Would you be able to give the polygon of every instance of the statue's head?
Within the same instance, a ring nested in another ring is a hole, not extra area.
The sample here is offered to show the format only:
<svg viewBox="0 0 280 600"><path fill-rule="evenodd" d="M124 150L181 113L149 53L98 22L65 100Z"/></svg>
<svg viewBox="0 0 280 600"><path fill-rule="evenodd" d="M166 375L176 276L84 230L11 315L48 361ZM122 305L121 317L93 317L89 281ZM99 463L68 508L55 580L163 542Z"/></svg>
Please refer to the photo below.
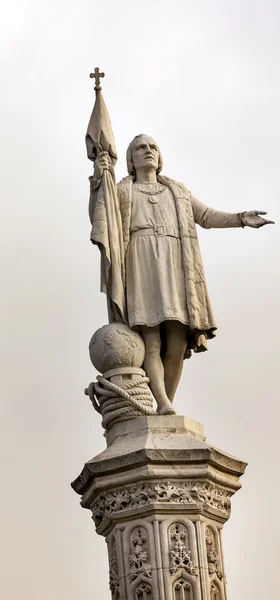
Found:
<svg viewBox="0 0 280 600"><path fill-rule="evenodd" d="M141 134L135 137L129 145L127 151L127 167L129 175L135 176L137 170L147 167L151 169L155 168L157 175L161 172L163 164L161 152L156 142L149 135Z"/></svg>

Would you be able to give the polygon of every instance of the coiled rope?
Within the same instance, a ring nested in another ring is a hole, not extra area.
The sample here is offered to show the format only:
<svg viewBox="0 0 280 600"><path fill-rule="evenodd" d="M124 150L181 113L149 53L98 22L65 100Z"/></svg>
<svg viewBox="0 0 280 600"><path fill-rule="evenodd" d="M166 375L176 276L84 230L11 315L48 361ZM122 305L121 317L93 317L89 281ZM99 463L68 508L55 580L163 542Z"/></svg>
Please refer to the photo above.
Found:
<svg viewBox="0 0 280 600"><path fill-rule="evenodd" d="M102 415L102 425L106 430L110 422L122 417L134 417L146 415L152 415L156 414L152 406L153 400L148 388L137 387L144 383L149 384L149 377L142 377L135 380L127 381L122 388L111 382L101 376L97 376L97 383L91 383L84 393L89 396L95 410Z"/></svg>

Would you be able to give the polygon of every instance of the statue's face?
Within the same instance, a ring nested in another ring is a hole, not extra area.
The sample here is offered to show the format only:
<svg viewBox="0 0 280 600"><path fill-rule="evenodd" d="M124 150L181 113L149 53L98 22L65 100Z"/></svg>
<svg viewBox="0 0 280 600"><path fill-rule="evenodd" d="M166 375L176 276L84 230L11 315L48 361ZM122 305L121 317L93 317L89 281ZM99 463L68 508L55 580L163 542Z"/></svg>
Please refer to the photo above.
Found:
<svg viewBox="0 0 280 600"><path fill-rule="evenodd" d="M150 136L143 135L136 139L134 145L132 152L132 160L136 171L136 173L138 169L148 168L156 170L158 166L159 154L158 147L155 141Z"/></svg>

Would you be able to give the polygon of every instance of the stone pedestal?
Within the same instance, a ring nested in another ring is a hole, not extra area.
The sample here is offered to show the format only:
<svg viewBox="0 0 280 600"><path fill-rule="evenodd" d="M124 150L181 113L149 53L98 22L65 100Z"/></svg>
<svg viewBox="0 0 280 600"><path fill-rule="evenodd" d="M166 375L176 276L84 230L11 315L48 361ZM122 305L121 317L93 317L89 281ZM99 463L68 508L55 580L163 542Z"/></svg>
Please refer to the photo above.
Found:
<svg viewBox="0 0 280 600"><path fill-rule="evenodd" d="M108 448L86 464L81 474L72 484L75 491L82 496L81 505L91 510L97 533L104 536L107 542L109 558L109 583L113 600L227 600L221 535L223 526L230 516L230 497L241 487L239 479L247 467L245 463L208 444L204 436L203 427L198 423L182 416L150 416L137 418L115 424L106 435Z"/></svg>

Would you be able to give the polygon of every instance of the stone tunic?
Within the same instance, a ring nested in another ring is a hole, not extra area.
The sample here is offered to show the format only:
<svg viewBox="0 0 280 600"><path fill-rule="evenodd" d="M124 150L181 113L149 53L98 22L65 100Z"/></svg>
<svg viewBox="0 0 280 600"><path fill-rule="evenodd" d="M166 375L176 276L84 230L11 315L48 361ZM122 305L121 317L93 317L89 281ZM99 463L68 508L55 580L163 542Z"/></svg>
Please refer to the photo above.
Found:
<svg viewBox="0 0 280 600"><path fill-rule="evenodd" d="M172 224L172 234L166 230L154 229L155 220L149 221L143 218L143 206L147 206L147 199L141 203L140 219L137 224L145 238L150 237L147 232L158 239L149 244L155 256L139 254L139 245L135 240L142 237L137 231L133 232L131 225L133 194L136 184L140 193L139 184L134 183L132 176L125 177L117 186L117 200L115 197L114 182L102 181L102 185L90 178L91 188L89 212L92 225L91 239L101 250L102 291L107 294L109 322L123 322L131 324L148 321L152 325L149 315L156 313L155 321L170 319L170 306L175 306L176 314L171 314L171 319L180 319L188 327L188 349L185 357L193 350L198 353L206 350L206 340L213 338L217 329L207 289L196 229L196 223L205 229L242 227L242 214L218 211L200 202L184 185L164 176L158 175L157 186L166 187L172 196L173 204L169 195L168 210L161 214L163 220L171 223L174 205L181 238L179 245L176 230ZM159 241L160 236L177 240L176 246L179 251L175 260L172 243L172 251L166 255L171 264L177 266L177 276L171 278L172 269L168 271L164 262L158 260L160 246L166 248L168 240ZM147 275L146 271L151 271L151 264L157 273ZM165 271L163 281L169 285L162 285L161 271ZM168 294L168 288L172 282L172 294ZM155 291L157 295L155 300L149 305ZM131 315L127 316L127 298ZM160 315L159 301L164 305ZM176 294L176 303L172 300L174 290ZM132 265L129 264L128 255L132 256ZM182 286L184 281L184 291L178 293ZM152 195L157 197L157 187ZM140 197L147 196L142 190ZM161 290L156 283L160 280ZM154 226L147 229L147 223ZM127 252L131 242L130 253ZM137 271L141 264L141 271ZM149 301L147 310L147 297ZM137 247L137 252L132 251ZM164 206L164 202L159 205Z"/></svg>
<svg viewBox="0 0 280 600"><path fill-rule="evenodd" d="M130 240L126 257L126 286L128 319L130 327L140 325L155 326L166 320L178 320L185 324L189 324L184 276L184 269L176 208L172 193L168 187L158 184L133 184L132 207L130 230ZM144 193L141 189L147 190L150 194Z"/></svg>

